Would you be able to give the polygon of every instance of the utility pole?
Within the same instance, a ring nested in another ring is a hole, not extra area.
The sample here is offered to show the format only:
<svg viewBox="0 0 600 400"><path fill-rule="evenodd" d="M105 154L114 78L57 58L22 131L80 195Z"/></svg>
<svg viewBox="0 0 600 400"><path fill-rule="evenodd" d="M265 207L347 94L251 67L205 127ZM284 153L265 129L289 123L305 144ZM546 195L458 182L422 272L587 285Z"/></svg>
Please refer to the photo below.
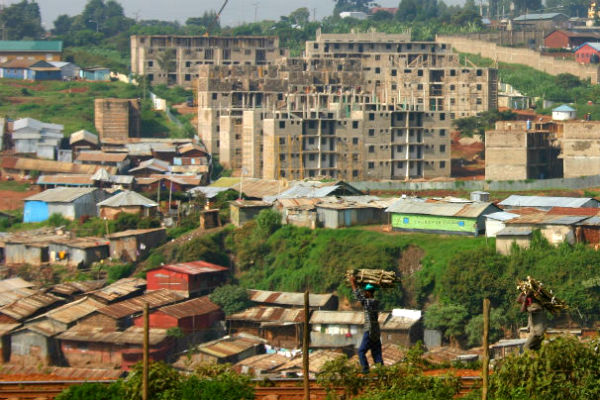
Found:
<svg viewBox="0 0 600 400"><path fill-rule="evenodd" d="M304 400L310 400L309 368L309 353L308 355L309 347L310 334L309 327L309 290L307 289L304 294L304 320L302 349L303 365L303 372L304 394Z"/></svg>
<svg viewBox="0 0 600 400"><path fill-rule="evenodd" d="M172 194L172 188L173 184L172 180L170 180L169 197L168 207L168 211L167 212L170 217L171 212L171 208Z"/></svg>
<svg viewBox="0 0 600 400"><path fill-rule="evenodd" d="M489 328L490 306L490 301L487 297L483 301L483 340L482 373L482 400L488 400L489 372Z"/></svg>
<svg viewBox="0 0 600 400"><path fill-rule="evenodd" d="M149 306L147 302L144 304L143 315L144 324L143 345L143 367L142 396L142 400L148 400L149 396L149 331Z"/></svg>
<svg viewBox="0 0 600 400"><path fill-rule="evenodd" d="M257 20L257 15L259 3L252 3L252 4L254 7L254 21L256 24Z"/></svg>

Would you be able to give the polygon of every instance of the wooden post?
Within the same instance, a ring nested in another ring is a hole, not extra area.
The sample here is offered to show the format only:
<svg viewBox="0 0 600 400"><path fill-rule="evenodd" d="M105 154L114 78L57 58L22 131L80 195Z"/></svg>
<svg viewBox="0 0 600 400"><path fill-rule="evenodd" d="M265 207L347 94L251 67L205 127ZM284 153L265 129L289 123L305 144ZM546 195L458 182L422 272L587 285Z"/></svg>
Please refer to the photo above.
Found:
<svg viewBox="0 0 600 400"><path fill-rule="evenodd" d="M488 383L489 373L489 327L490 305L490 300L486 298L483 301L483 338L482 342L483 346L482 373L482 400L488 400L488 389L489 381Z"/></svg>
<svg viewBox="0 0 600 400"><path fill-rule="evenodd" d="M304 400L310 400L309 370L309 353L308 355L309 347L310 334L309 327L309 293L308 288L304 294L304 320L302 349L303 365L303 371L304 393Z"/></svg>
<svg viewBox="0 0 600 400"><path fill-rule="evenodd" d="M149 375L149 304L145 302L143 312L144 327L143 344L143 371L142 394L142 400L148 400L149 396L149 389L148 385Z"/></svg>

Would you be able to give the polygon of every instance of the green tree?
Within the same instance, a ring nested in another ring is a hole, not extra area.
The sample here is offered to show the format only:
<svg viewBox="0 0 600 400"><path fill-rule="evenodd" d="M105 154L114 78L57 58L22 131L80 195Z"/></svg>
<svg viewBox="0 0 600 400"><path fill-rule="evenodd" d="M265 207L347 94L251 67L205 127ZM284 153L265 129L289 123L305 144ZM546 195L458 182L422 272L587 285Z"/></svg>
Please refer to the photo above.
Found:
<svg viewBox="0 0 600 400"><path fill-rule="evenodd" d="M182 384L182 377L173 367L161 361L150 363L149 370L148 388L149 396L148 400L157 400L176 399L164 396L164 395L177 389ZM135 364L127 379L123 385L124 393L123 400L141 400L143 373L143 367L141 362Z"/></svg>
<svg viewBox="0 0 600 400"><path fill-rule="evenodd" d="M304 7L297 9L291 13L288 17L291 22L299 26L304 26L309 22L310 14L308 8Z"/></svg>
<svg viewBox="0 0 600 400"><path fill-rule="evenodd" d="M490 313L489 330L489 340L491 344L505 337L504 332L504 327L509 326L509 321L503 309L492 309ZM468 345L472 347L481 346L483 334L483 314L473 316L466 326L465 331L467 337Z"/></svg>
<svg viewBox="0 0 600 400"><path fill-rule="evenodd" d="M336 3L334 9L334 16L338 16L340 12L349 11L361 11L367 13L371 4L373 4L373 0L334 0Z"/></svg>
<svg viewBox="0 0 600 400"><path fill-rule="evenodd" d="M108 385L99 383L84 382L80 384L70 386L62 392L56 397L56 400L122 400L124 394L121 382L112 383Z"/></svg>
<svg viewBox="0 0 600 400"><path fill-rule="evenodd" d="M271 235L276 231L282 226L281 219L282 219L281 214L273 210L269 209L264 210L260 211L256 218L256 230L255 230L257 237L261 239L265 239Z"/></svg>
<svg viewBox="0 0 600 400"><path fill-rule="evenodd" d="M42 38L44 31L41 24L41 15L39 7L36 1L23 0L5 8L0 15L0 23L3 27L6 39L11 40L36 39Z"/></svg>
<svg viewBox="0 0 600 400"><path fill-rule="evenodd" d="M227 315L233 314L243 310L251 306L253 304L250 300L246 289L235 285L225 285L215 289L209 297L216 304L220 306Z"/></svg>
<svg viewBox="0 0 600 400"><path fill-rule="evenodd" d="M469 315L467 309L463 306L459 304L441 304L437 303L430 306L426 311L424 317L424 323L426 328L431 329L440 330L446 338L450 340L451 343L455 344L458 338L464 334L466 321Z"/></svg>
<svg viewBox="0 0 600 400"><path fill-rule="evenodd" d="M74 18L64 14L58 16L54 23L54 28L51 32L55 35L65 35L69 33L72 27L74 20Z"/></svg>

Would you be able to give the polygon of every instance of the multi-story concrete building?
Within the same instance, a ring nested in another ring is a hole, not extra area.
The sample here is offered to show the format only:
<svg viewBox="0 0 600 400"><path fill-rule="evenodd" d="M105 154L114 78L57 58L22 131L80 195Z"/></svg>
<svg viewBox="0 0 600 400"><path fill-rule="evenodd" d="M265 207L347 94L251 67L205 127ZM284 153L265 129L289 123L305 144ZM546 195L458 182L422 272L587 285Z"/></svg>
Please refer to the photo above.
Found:
<svg viewBox="0 0 600 400"><path fill-rule="evenodd" d="M563 177L563 163L558 158L561 149L558 134L559 129L562 125L552 121L543 120L538 122L526 121L498 121L494 130L485 132L485 178L491 180L516 180L554 178Z"/></svg>
<svg viewBox="0 0 600 400"><path fill-rule="evenodd" d="M192 87L194 81L198 76L197 65L265 65L287 55L287 51L279 48L279 39L275 37L253 36L220 37L210 36L145 35L134 35L130 37L132 73L140 75L144 75L155 84L179 85L185 87Z"/></svg>
<svg viewBox="0 0 600 400"><path fill-rule="evenodd" d="M416 177L430 178L450 175L450 127L453 119L473 115L497 106L496 71L492 69L463 67L458 62L458 58L444 45L431 42L411 42L409 33L398 35L376 34L322 35L318 32L317 40L306 44L306 58L297 59L289 58L268 66L202 66L198 67L199 81L199 133L208 150L219 157L219 161L228 168L245 170L245 174L269 179L325 176L346 179L404 179Z"/></svg>

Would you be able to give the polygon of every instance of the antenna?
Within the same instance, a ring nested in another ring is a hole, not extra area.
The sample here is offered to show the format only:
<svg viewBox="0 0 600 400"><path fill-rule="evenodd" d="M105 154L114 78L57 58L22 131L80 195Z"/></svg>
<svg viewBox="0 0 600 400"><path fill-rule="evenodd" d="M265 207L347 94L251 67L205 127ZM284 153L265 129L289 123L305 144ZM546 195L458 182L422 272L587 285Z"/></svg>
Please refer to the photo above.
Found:
<svg viewBox="0 0 600 400"><path fill-rule="evenodd" d="M258 7L260 3L252 3L252 4L254 7L254 21L256 24L257 20Z"/></svg>

